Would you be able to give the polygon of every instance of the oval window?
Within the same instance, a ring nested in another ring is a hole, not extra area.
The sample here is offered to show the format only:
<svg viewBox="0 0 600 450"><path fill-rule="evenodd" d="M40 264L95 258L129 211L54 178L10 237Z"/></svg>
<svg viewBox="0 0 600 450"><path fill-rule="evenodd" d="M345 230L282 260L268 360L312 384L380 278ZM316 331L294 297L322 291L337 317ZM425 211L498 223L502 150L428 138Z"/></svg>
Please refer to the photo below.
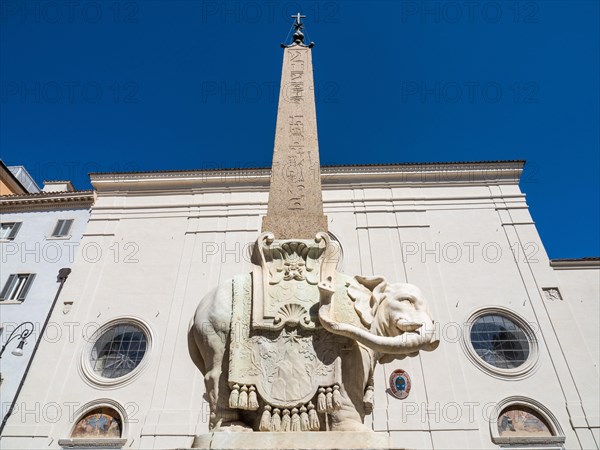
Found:
<svg viewBox="0 0 600 450"><path fill-rule="evenodd" d="M510 319L498 314L486 314L478 317L472 325L470 333L470 338L471 344L477 355L485 362L495 367L502 369L513 369L518 367L525 363L529 357L530 351L530 345L529 340L523 329Z"/></svg>
<svg viewBox="0 0 600 450"><path fill-rule="evenodd" d="M102 377L112 379L121 377L133 371L141 362L146 352L147 346L147 337L144 331L138 326L131 324L119 324L110 328L101 335L93 345L90 355L90 363L93 370L96 374Z"/></svg>

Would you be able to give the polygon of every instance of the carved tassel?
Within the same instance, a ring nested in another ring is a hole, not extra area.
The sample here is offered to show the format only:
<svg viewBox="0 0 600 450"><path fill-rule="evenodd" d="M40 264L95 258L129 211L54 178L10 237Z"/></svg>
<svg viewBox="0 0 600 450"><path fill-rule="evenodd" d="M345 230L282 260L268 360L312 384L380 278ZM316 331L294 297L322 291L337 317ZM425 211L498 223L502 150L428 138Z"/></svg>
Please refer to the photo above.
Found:
<svg viewBox="0 0 600 450"><path fill-rule="evenodd" d="M238 384L234 384L232 390L230 394L229 403L229 407L233 409L237 408L238 406L239 390L239 386Z"/></svg>
<svg viewBox="0 0 600 450"><path fill-rule="evenodd" d="M280 414L279 416L280 411L278 408L274 408L272 413L270 431L274 432L278 432L281 431L281 421Z"/></svg>
<svg viewBox="0 0 600 450"><path fill-rule="evenodd" d="M371 413L373 409L374 403L374 387L372 386L367 386L366 390L364 394L363 401L366 413Z"/></svg>
<svg viewBox="0 0 600 450"><path fill-rule="evenodd" d="M267 404L264 408L263 414L262 414L260 423L259 428L260 431L269 431L271 426L271 406Z"/></svg>
<svg viewBox="0 0 600 450"><path fill-rule="evenodd" d="M308 407L308 416L310 424L310 430L313 431L317 431L320 429L320 425L318 415L316 410L312 402L309 402Z"/></svg>
<svg viewBox="0 0 600 450"><path fill-rule="evenodd" d="M332 412L334 408L333 407L333 399L332 388L327 386L326 391L326 411L328 412Z"/></svg>
<svg viewBox="0 0 600 450"><path fill-rule="evenodd" d="M318 389L319 395L318 393L317 404L317 410L322 413L326 412L327 407L326 404L326 400L325 389L321 387Z"/></svg>
<svg viewBox="0 0 600 450"><path fill-rule="evenodd" d="M257 398L256 390L255 386L251 385L249 389L248 400L248 410L255 411L257 410L259 406Z"/></svg>
<svg viewBox="0 0 600 450"><path fill-rule="evenodd" d="M304 431L309 431L310 429L310 423L309 418L307 412L307 408L303 405L300 409L300 422L301 430Z"/></svg>
<svg viewBox="0 0 600 450"><path fill-rule="evenodd" d="M290 412L287 408L283 410L283 415L281 425L281 431L285 432L290 431L290 425L291 421L290 416Z"/></svg>
<svg viewBox="0 0 600 450"><path fill-rule="evenodd" d="M300 418L297 408L293 408L291 412L292 412L291 423L291 430L292 432L296 432L301 431Z"/></svg>
<svg viewBox="0 0 600 450"><path fill-rule="evenodd" d="M333 408L334 410L338 410L342 407L342 402L340 388L338 384L335 384L333 388L332 399Z"/></svg>
<svg viewBox="0 0 600 450"><path fill-rule="evenodd" d="M248 387L245 385L243 385L240 390L240 392L238 400L238 408L244 410L248 409Z"/></svg>

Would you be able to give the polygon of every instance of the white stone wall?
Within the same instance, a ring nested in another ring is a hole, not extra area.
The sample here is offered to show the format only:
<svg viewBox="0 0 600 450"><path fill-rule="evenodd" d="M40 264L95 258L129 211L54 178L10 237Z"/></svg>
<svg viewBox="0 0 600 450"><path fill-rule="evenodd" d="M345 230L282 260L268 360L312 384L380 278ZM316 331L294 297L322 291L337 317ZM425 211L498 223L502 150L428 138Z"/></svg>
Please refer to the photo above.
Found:
<svg viewBox="0 0 600 450"><path fill-rule="evenodd" d="M600 329L597 318L600 317L600 266L555 268L556 284L559 288L562 300L549 300L545 302L555 331L559 339L567 343L574 341L574 345L564 347L564 353L573 377L576 381L578 396L581 400L583 412L577 408L578 397L574 402L569 402L569 406L574 412L573 422L580 440L587 443L592 448L600 442L600 403L598 374L600 357Z"/></svg>
<svg viewBox="0 0 600 450"><path fill-rule="evenodd" d="M592 276L580 278L552 269L518 184L518 169L512 180L499 176L482 177L478 167L476 179L412 179L413 169L388 167L376 173L367 169L331 169L323 176L324 206L332 232L341 240L344 253L343 271L348 274L377 275L418 285L427 297L442 340L438 350L377 367L374 414L366 420L375 431L389 433L400 448L498 448L492 441L489 420L497 403L514 396L538 402L550 412L566 438L565 448L598 448L598 414L588 401L598 389L598 286ZM58 440L68 438L79 415L91 405L111 401L120 404L125 415L126 448L174 448L190 446L193 436L208 430L208 410L202 377L190 359L187 347L188 325L201 296L235 274L250 271L246 248L258 235L262 216L266 213L268 173L246 178L205 176L201 173L168 173L97 177L92 181L99 194L81 244L102 250L100 258L80 254L59 301L73 301L71 312L55 311L53 320L77 331L57 344L42 343L19 402L58 405L62 413L57 419L15 414L8 423L1 442L7 448L58 448ZM531 325L538 341L532 370L519 376L507 377L490 374L470 358L463 337L467 319L481 308L504 308ZM88 336L111 319L134 317L151 329L152 343L143 366L131 380L115 386L99 386L86 378L81 362L90 346ZM390 373L399 367L409 372L413 386L408 399L398 400L386 393ZM545 287L559 287L565 296L560 310L552 311L542 292ZM595 304L595 317L588 311Z"/></svg>

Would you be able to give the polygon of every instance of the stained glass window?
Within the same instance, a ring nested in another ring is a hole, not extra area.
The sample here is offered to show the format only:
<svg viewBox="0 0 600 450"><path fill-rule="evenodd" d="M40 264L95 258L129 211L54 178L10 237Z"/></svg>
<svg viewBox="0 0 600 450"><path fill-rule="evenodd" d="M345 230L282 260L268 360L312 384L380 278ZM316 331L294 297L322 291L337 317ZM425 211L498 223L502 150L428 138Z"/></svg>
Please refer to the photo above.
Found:
<svg viewBox="0 0 600 450"><path fill-rule="evenodd" d="M93 371L104 378L118 378L127 374L134 370L141 362L145 354L147 346L147 339L145 333L137 326L130 324L121 324L111 328L101 335L94 345L90 355L90 361Z"/></svg>
<svg viewBox="0 0 600 450"><path fill-rule="evenodd" d="M530 346L529 341L525 333L519 326L509 319L500 315L494 314L486 314L476 319L471 329L470 336L471 343L477 355L487 363L493 366L503 369L511 369L519 367L528 359L530 351Z"/></svg>

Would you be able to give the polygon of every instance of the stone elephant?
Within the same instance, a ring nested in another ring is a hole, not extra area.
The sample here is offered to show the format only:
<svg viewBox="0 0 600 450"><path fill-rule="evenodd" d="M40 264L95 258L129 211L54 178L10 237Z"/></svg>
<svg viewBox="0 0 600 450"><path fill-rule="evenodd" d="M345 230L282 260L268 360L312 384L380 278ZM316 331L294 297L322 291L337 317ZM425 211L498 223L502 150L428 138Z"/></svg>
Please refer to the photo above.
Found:
<svg viewBox="0 0 600 450"><path fill-rule="evenodd" d="M190 356L204 376L207 397L211 412L210 429L218 431L298 431L304 430L367 431L363 423L365 414L370 413L373 403L373 373L375 364L415 355L421 350L432 351L440 344L434 337L434 323L429 314L422 292L414 285L403 283L390 283L381 277L351 277L335 271L336 286L320 283L320 300L311 309L311 316L317 327L313 330L302 330L303 335L313 335L315 340L325 341L324 347L337 350L326 357L336 359L342 382L327 391L327 403L319 413L320 421L309 419L304 406L281 410L282 422L263 424L265 414L270 415L280 410L266 406L258 395L256 408L242 410L231 407L232 383L228 380L232 334L232 311L233 297L232 280L226 281L208 293L201 301L191 322L188 336ZM287 379L301 379L306 374L299 369L295 374L287 374ZM285 418L292 414L291 426L284 425ZM294 428L293 420L295 416L303 420ZM281 332L295 323L291 320ZM308 405L309 413L316 413L311 410L312 400ZM314 403L320 402L315 392Z"/></svg>

